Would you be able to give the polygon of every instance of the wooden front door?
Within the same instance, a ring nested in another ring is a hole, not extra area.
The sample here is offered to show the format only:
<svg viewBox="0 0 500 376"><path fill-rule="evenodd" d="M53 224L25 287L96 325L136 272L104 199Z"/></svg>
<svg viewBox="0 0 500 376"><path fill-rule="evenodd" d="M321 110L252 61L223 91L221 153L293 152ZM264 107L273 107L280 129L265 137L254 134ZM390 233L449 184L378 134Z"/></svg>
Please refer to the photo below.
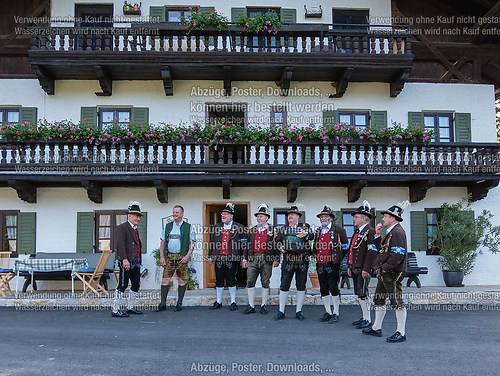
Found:
<svg viewBox="0 0 500 376"><path fill-rule="evenodd" d="M204 203L204 228L210 229L210 227L221 221L221 213L225 206L225 203L215 203L212 202L208 203ZM247 227L250 223L249 203L241 202L234 202L235 210L234 221L239 223ZM213 264L211 266L208 262L204 262L204 266L203 275L204 273L203 284L204 288L211 288L215 287L215 272ZM204 260L207 260L209 252L210 230L204 231L203 240L205 246L203 248ZM238 286L244 285L246 281L246 269L240 268L238 275Z"/></svg>

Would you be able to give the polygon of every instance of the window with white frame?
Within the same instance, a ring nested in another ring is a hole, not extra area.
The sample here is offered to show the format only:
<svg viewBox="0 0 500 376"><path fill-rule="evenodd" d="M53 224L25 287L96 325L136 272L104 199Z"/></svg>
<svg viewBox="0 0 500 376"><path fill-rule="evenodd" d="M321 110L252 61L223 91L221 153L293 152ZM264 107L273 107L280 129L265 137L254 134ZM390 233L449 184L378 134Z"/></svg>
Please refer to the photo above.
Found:
<svg viewBox="0 0 500 376"><path fill-rule="evenodd" d="M453 117L451 113L424 113L424 121L425 129L435 132L432 141L435 142L453 142L454 138L453 131Z"/></svg>
<svg viewBox="0 0 500 376"><path fill-rule="evenodd" d="M351 126L355 126L357 130L366 129L369 125L369 111L339 111L339 122Z"/></svg>
<svg viewBox="0 0 500 376"><path fill-rule="evenodd" d="M0 108L0 124L20 123L20 113L19 109L11 108Z"/></svg>
<svg viewBox="0 0 500 376"><path fill-rule="evenodd" d="M126 127L130 123L131 119L131 108L99 108L99 126L101 129L117 125L122 127Z"/></svg>

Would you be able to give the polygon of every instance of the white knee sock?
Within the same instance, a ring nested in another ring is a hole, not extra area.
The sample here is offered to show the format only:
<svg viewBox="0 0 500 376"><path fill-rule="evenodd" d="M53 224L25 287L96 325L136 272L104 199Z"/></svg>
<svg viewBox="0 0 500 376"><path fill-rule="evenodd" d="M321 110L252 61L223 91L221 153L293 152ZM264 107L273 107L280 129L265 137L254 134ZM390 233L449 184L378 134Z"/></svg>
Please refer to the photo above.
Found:
<svg viewBox="0 0 500 376"><path fill-rule="evenodd" d="M134 305L135 305L138 294L138 292L130 291L129 294L129 296L127 304L127 309L133 309Z"/></svg>
<svg viewBox="0 0 500 376"><path fill-rule="evenodd" d="M269 299L270 289L268 288L262 288L262 299L261 306L267 305L268 297Z"/></svg>
<svg viewBox="0 0 500 376"><path fill-rule="evenodd" d="M229 287L229 288L231 303L236 303L236 286L232 286L234 287Z"/></svg>
<svg viewBox="0 0 500 376"><path fill-rule="evenodd" d="M333 312L333 314L339 315L340 297L339 295L335 296L332 296Z"/></svg>
<svg viewBox="0 0 500 376"><path fill-rule="evenodd" d="M398 331L402 334L400 335L405 335L405 329L406 319L407 313L406 308L401 308L403 309L399 309L395 310L396 314L397 324L397 331Z"/></svg>
<svg viewBox="0 0 500 376"><path fill-rule="evenodd" d="M115 290L115 294L113 304L113 312L117 312L121 307L123 298L123 294L121 291L117 290Z"/></svg>
<svg viewBox="0 0 500 376"><path fill-rule="evenodd" d="M255 287L251 288L247 288L248 298L249 305L253 308L255 307Z"/></svg>
<svg viewBox="0 0 500 376"><path fill-rule="evenodd" d="M216 287L216 293L217 299L217 303L222 304L222 299L224 288L225 287Z"/></svg>
<svg viewBox="0 0 500 376"><path fill-rule="evenodd" d="M331 304L331 296L329 295L325 296L322 296L322 298L326 313L332 315Z"/></svg>
<svg viewBox="0 0 500 376"><path fill-rule="evenodd" d="M359 301L360 306L362 310L363 315L363 319L369 322L371 322L371 319L369 305L370 304L368 299L363 299Z"/></svg>
<svg viewBox="0 0 500 376"><path fill-rule="evenodd" d="M285 310L286 304L288 299L289 291L281 291L280 289L279 296L279 311L283 313L285 312Z"/></svg>
<svg viewBox="0 0 500 376"><path fill-rule="evenodd" d="M373 330L377 330L381 329L382 325L386 312L386 307L385 305L383 306L375 306L375 318L372 327Z"/></svg>
<svg viewBox="0 0 500 376"><path fill-rule="evenodd" d="M305 291L297 291L296 296L296 312L298 312L302 311L302 307L304 302L305 296Z"/></svg>

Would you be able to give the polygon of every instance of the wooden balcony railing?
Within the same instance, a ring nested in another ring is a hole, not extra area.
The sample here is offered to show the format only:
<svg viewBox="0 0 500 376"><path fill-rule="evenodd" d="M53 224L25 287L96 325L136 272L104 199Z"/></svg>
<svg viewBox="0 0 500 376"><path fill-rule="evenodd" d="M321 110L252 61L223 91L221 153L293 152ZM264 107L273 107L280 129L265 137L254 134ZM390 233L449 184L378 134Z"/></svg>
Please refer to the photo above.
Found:
<svg viewBox="0 0 500 376"><path fill-rule="evenodd" d="M320 141L309 141L305 143L275 143L264 145L251 145L243 143L228 143L208 147L194 143L174 144L168 143L155 145L128 143L112 145L89 145L83 142L59 142L55 141L23 142L13 142L2 140L0 144L0 174L11 173L26 175L37 173L58 175L57 169L67 174L86 174L113 175L123 173L125 166L132 167L145 166L154 167L154 172L213 173L356 173L375 175L450 176L464 175L500 177L500 144L496 143L486 144L482 143L456 144L437 143L428 145L406 143L390 146L359 142L345 144L335 143L324 144Z"/></svg>
<svg viewBox="0 0 500 376"><path fill-rule="evenodd" d="M139 52L153 51L160 52L228 52L242 54L259 52L293 54L354 54L399 55L411 54L410 31L408 27L384 25L380 26L371 25L366 31L340 30L333 25L313 24L297 24L284 26L276 35L250 35L243 32L241 26L232 25L226 30L211 29L188 32L184 25L178 24L163 23L161 24L137 24L129 28L32 28L33 42L32 50L49 51L90 51Z"/></svg>

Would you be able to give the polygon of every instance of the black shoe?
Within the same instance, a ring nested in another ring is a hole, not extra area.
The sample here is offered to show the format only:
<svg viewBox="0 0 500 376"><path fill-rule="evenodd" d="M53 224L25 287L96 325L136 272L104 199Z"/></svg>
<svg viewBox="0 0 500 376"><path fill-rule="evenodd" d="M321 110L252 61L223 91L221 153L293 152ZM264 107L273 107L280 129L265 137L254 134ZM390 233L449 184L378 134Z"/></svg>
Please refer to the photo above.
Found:
<svg viewBox="0 0 500 376"><path fill-rule="evenodd" d="M222 308L222 304L217 302L218 301L214 302L212 307L210 308L213 310L219 309Z"/></svg>
<svg viewBox="0 0 500 376"><path fill-rule="evenodd" d="M357 320L352 322L352 325L355 326L359 325L360 324L364 321L365 321L363 317Z"/></svg>
<svg viewBox="0 0 500 376"><path fill-rule="evenodd" d="M266 305L262 305L264 306L261 306L260 311L260 313L264 315L269 313L268 312Z"/></svg>
<svg viewBox="0 0 500 376"><path fill-rule="evenodd" d="M249 304L243 312L244 315L251 314L256 312L255 307L251 307Z"/></svg>
<svg viewBox="0 0 500 376"><path fill-rule="evenodd" d="M230 311L236 311L238 309L236 303L232 302L234 303L231 303L230 307Z"/></svg>
<svg viewBox="0 0 500 376"><path fill-rule="evenodd" d="M362 332L364 334L370 335L378 337L381 337L382 335L382 329L374 330L371 325L368 327L363 329Z"/></svg>
<svg viewBox="0 0 500 376"><path fill-rule="evenodd" d="M339 320L339 318L337 314L333 314L329 321L328 322L329 324L333 324L338 322Z"/></svg>
<svg viewBox="0 0 500 376"><path fill-rule="evenodd" d="M399 331L396 331L394 334L386 339L388 343L389 342L402 342L406 341L406 336L401 334Z"/></svg>
<svg viewBox="0 0 500 376"><path fill-rule="evenodd" d="M281 320L285 319L285 314L283 312L279 311L278 312L274 317L274 320Z"/></svg>
<svg viewBox="0 0 500 376"><path fill-rule="evenodd" d="M356 326L356 329L363 329L368 327L371 326L371 322L370 322L367 320L363 320L361 323Z"/></svg>
<svg viewBox="0 0 500 376"><path fill-rule="evenodd" d="M132 308L131 309L127 309L127 311L126 311L128 314L141 315L143 312L139 310Z"/></svg>
<svg viewBox="0 0 500 376"><path fill-rule="evenodd" d="M319 322L325 322L329 321L332 317L332 315L326 312L325 313L322 318L320 318Z"/></svg>
<svg viewBox="0 0 500 376"><path fill-rule="evenodd" d="M121 310L119 310L115 312L113 310L112 313L112 317L118 317L120 318L125 317L129 317L129 314Z"/></svg>
<svg viewBox="0 0 500 376"><path fill-rule="evenodd" d="M178 312L182 310L183 308L181 304L176 304L176 306L174 306L173 310L174 312Z"/></svg>
<svg viewBox="0 0 500 376"><path fill-rule="evenodd" d="M165 304L159 304L157 308L156 310L155 308L155 312L158 312L165 311L167 308Z"/></svg>
<svg viewBox="0 0 500 376"><path fill-rule="evenodd" d="M306 318L305 317L302 312L303 311L298 311L300 312L296 312L296 318L301 321L302 321Z"/></svg>

